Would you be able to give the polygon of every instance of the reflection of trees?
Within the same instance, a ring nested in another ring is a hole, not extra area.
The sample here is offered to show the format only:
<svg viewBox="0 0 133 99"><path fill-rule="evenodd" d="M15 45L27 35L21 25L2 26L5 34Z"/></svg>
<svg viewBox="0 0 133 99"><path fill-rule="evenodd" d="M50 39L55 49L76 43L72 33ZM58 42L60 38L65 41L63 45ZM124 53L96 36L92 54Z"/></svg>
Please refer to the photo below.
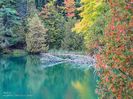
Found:
<svg viewBox="0 0 133 99"><path fill-rule="evenodd" d="M62 64L49 68L46 69L46 75L48 76L47 80L46 78L44 84L43 89L45 89L45 90L44 94L47 95L44 97L47 99L51 98L49 99L68 99L69 96L69 99L78 99L76 94L75 89L74 91L71 85L71 82L74 80L80 80L78 81L82 80L83 75L84 77L84 73L83 71L70 68L70 64ZM45 94L46 93L46 91L48 95Z"/></svg>
<svg viewBox="0 0 133 99"><path fill-rule="evenodd" d="M72 64L68 64L66 63L51 67L42 69L40 60L39 56L27 55L29 56L23 57L16 57L18 58L12 57L6 57L0 58L0 93L2 93L2 91L7 91L15 93L26 94L33 94L33 98L32 96L31 99L81 99L81 98L84 99L89 97L89 99L94 99L93 95L94 96L95 94L93 93L95 86L94 81L95 81L93 77L91 72L87 71L88 72L81 71L80 69L70 68ZM78 96L79 93L81 97L79 98L79 94ZM0 99L1 99L1 95L0 94ZM30 99L30 97L27 98ZM75 90L76 88L76 92Z"/></svg>
<svg viewBox="0 0 133 99"><path fill-rule="evenodd" d="M26 57L27 59L25 71L28 76L27 77L27 87L33 92L38 92L42 86L45 79L46 78L45 71L41 70L40 64L41 65L39 56L34 56L36 55L32 56L34 55L30 55Z"/></svg>
<svg viewBox="0 0 133 99"><path fill-rule="evenodd" d="M79 80L72 82L72 86L76 89L79 94L81 98L82 99L97 99L97 97L95 93L95 91L96 85L95 87L96 84L94 76L93 76L91 71L89 72L85 72L85 76L82 77L84 77L82 81L77 81Z"/></svg>
<svg viewBox="0 0 133 99"><path fill-rule="evenodd" d="M24 84L23 82L25 78L24 76L24 72L25 60L23 57L17 58L19 57L14 57L4 56L6 57L1 57L0 60L0 88L1 92L0 92L1 94L0 99L2 96L3 92L11 92L12 94L16 94L17 92L17 94L21 93L21 94L25 92L22 91Z"/></svg>
<svg viewBox="0 0 133 99"><path fill-rule="evenodd" d="M27 83L27 87L32 91L35 96L35 94L38 95L33 97L38 97L38 96L42 99L65 99L64 96L68 99L67 96L69 96L69 99L71 99L70 97L70 93L72 98L73 99L76 97L75 92L72 88L71 85L72 80L76 79L81 80L82 80L80 76L83 76L83 72L80 71L80 69L78 73L77 70L74 70L69 68L69 64L63 64L56 66L48 68L46 68L42 70L41 67L40 60L38 56L27 56L27 60L25 72L28 74Z"/></svg>

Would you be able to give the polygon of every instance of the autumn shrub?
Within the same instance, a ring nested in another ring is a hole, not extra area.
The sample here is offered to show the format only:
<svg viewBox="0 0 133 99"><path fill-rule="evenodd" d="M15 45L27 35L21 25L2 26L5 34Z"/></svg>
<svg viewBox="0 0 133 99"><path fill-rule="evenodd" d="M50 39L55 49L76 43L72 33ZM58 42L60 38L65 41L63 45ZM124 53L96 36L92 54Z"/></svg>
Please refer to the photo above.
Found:
<svg viewBox="0 0 133 99"><path fill-rule="evenodd" d="M126 0L128 1L122 0L110 0L106 3L109 4L111 12L111 19L106 27L105 27L103 39L104 44L105 44L103 48L100 49L99 54L96 55L97 64L96 66L99 71L98 72L100 79L98 82L98 88L97 93L98 93L100 98L103 99L132 99L133 95L132 93L133 91L133 67L132 69L133 63L133 18L133 14L132 16L133 11L132 4L133 4L133 0ZM106 17L107 19L109 18L107 17Z"/></svg>

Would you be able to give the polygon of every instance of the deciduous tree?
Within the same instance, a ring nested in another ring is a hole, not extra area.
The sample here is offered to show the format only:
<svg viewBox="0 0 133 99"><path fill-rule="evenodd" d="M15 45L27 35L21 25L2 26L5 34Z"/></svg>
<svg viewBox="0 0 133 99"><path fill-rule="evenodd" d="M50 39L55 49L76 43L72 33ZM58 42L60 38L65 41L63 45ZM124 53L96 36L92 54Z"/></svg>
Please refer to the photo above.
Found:
<svg viewBox="0 0 133 99"><path fill-rule="evenodd" d="M97 63L97 68L99 68L99 74L100 80L98 84L98 93L101 99L106 98L112 99L114 98L121 99L132 99L133 79L133 71L132 67L133 53L133 34L132 36L133 30L132 31L133 25L133 17L132 13L133 13L132 5L133 1L131 0L127 1L123 0L116 1L118 0L109 0L108 4L109 3L111 11L111 19L105 29L104 34L104 40L105 44L103 49L96 55Z"/></svg>
<svg viewBox="0 0 133 99"><path fill-rule="evenodd" d="M65 7L67 15L66 13L67 18L68 17L74 17L75 15L75 1L73 0L64 0Z"/></svg>

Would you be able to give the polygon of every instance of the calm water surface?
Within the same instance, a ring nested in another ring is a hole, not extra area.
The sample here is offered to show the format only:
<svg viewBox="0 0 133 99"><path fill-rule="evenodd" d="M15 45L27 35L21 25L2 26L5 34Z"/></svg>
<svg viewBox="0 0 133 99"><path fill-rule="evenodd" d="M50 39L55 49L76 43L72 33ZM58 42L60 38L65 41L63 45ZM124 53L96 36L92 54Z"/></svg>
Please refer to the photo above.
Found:
<svg viewBox="0 0 133 99"><path fill-rule="evenodd" d="M43 65L40 61L40 60L39 56L35 56L29 55L30 56L21 57L1 56L0 59L0 99L97 99L97 95L95 93L96 81L96 77L95 77L92 69L88 70L87 70L80 68L73 68L77 66L74 64L65 63L53 66L54 67L43 68L42 69Z"/></svg>

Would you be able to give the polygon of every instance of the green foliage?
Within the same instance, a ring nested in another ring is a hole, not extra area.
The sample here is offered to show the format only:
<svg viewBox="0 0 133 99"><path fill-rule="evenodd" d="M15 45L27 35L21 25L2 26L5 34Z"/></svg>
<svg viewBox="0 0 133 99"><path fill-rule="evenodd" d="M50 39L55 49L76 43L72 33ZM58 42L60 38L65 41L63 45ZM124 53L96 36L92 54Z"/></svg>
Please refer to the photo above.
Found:
<svg viewBox="0 0 133 99"><path fill-rule="evenodd" d="M42 19L44 23L44 26L48 29L47 34L48 35L47 38L47 44L48 44L50 49L57 49L74 50L79 50L83 49L83 46L80 45L84 45L83 43L83 39L81 35L76 34L73 32L71 30L74 25L76 21L76 19L71 19L71 18L66 19L64 16L64 7L57 7L55 6L55 2L49 2L51 3L47 3L44 7L40 14L40 16Z"/></svg>
<svg viewBox="0 0 133 99"><path fill-rule="evenodd" d="M37 7L40 11L45 3L46 5L46 1L48 0L35 0L36 7Z"/></svg>
<svg viewBox="0 0 133 99"><path fill-rule="evenodd" d="M9 1L5 0L1 0L3 1L0 1L0 27L1 25L0 34L0 46L1 48L5 48L13 45L22 40L23 36L22 38L22 34L17 32L16 29L17 27L18 29L20 25L21 27L21 22L19 16L18 17L17 12L15 8L15 0L7 0Z"/></svg>
<svg viewBox="0 0 133 99"><path fill-rule="evenodd" d="M88 32L89 28L94 24L97 19L98 16L101 15L101 12L104 7L103 4L103 0L99 0L97 3L97 0L81 0L81 2L83 5L78 9L83 12L80 13L80 15L82 19L81 21L77 23L75 27L75 31L79 33L81 32L85 33Z"/></svg>
<svg viewBox="0 0 133 99"><path fill-rule="evenodd" d="M109 5L108 5L102 0L98 1L98 2L95 0L88 0L90 1L85 0L81 0L81 2L82 6L79 8L81 20L75 24L75 28L74 26L73 31L77 31L75 32L80 33L85 36L84 37L85 41L84 42L86 47L91 54L97 53L98 49L96 49L96 45L99 44L101 46L105 45L104 44L102 40L103 40L103 35L105 26L108 24L109 19L109 17L107 21L106 16L107 18L110 14L110 12Z"/></svg>
<svg viewBox="0 0 133 99"><path fill-rule="evenodd" d="M65 30L65 34L61 44L61 49L70 50L83 50L84 46L84 42L82 41L84 41L82 35L76 34L76 33L71 31L72 27L73 27L77 20L73 18L74 19L70 18L64 23Z"/></svg>
<svg viewBox="0 0 133 99"><path fill-rule="evenodd" d="M35 14L35 15L28 20L29 31L26 35L26 41L27 47L27 51L31 53L36 53L45 52L49 49L48 48L46 45L46 40L45 42L46 37L46 33L47 29L44 28L43 24L42 24L40 19L39 19L38 15Z"/></svg>
<svg viewBox="0 0 133 99"><path fill-rule="evenodd" d="M105 25L106 27L107 21L105 21L105 15L110 13L108 13L109 10L108 5L107 5L102 1L104 0L98 0L100 1L94 0L81 0L81 2L82 6L77 10L81 11L80 14L81 20L78 20L80 21L76 23L74 29L73 27L73 31L77 31L75 32L80 33L83 35L84 35L85 42L84 42L89 51L91 51L95 45L94 41L96 41L100 42L97 40L102 39L103 32L104 30Z"/></svg>
<svg viewBox="0 0 133 99"><path fill-rule="evenodd" d="M62 39L64 36L64 29L65 29L64 27L65 19L61 12L58 12L58 9L55 7L53 2L49 2L51 3L46 4L42 11L41 10L41 14L40 15L43 21L45 27L48 29L47 34L48 35L47 38L47 42L49 46L50 50L52 48L53 50L54 48L57 49L61 47L61 43Z"/></svg>
<svg viewBox="0 0 133 99"><path fill-rule="evenodd" d="M34 53L47 49L46 45L48 45L50 49L57 49L76 50L81 50L83 46L78 47L80 46L78 45L83 45L83 37L71 31L71 29L76 20L77 19L68 19L67 21L65 14L65 8L63 4L64 0L56 0L58 1L52 0L28 0L26 5L26 1L24 1L18 2L21 0L1 0L0 3L0 49L1 51L6 49L11 48L25 49L26 43L27 45L27 50ZM37 8L40 10L42 10L40 15L43 22L39 20L37 15L38 13ZM41 24L43 23L44 27L43 29ZM28 10L26 10L26 6L28 6ZM79 0L76 0L77 3L79 3ZM44 8L40 8L44 5L45 4ZM38 24L38 27L35 25ZM28 17L25 16L28 15ZM34 43L38 42L37 43L37 44ZM37 19L34 18L36 17ZM44 28L46 27L47 29ZM44 48L41 47L43 46Z"/></svg>

